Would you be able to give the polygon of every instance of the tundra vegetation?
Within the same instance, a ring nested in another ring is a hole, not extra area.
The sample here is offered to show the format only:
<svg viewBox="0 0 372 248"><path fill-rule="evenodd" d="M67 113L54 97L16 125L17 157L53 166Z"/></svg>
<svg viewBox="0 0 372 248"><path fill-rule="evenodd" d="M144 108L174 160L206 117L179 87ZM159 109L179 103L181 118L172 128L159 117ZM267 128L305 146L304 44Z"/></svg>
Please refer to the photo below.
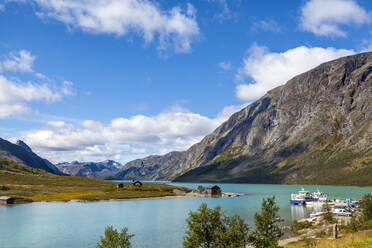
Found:
<svg viewBox="0 0 372 248"><path fill-rule="evenodd" d="M112 181L74 176L61 175L57 175L23 165L4 159L0 159L0 181L2 186L8 190L1 190L1 195L14 197L17 203L37 201L66 201L75 200L92 201L99 200L122 199L157 197L170 196L175 195L172 190L177 189L188 190L181 187L172 186L164 184L148 183L144 183L142 187L136 187L129 183L124 183L123 188L117 188L117 183Z"/></svg>

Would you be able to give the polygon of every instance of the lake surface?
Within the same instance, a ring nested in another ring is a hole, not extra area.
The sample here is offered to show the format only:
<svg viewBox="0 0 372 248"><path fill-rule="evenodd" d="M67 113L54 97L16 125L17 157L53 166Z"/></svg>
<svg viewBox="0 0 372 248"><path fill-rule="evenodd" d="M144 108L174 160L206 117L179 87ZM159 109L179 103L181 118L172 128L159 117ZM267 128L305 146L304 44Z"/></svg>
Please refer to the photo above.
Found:
<svg viewBox="0 0 372 248"><path fill-rule="evenodd" d="M290 194L299 191L302 186L294 185L267 185L245 184L218 184L224 192L234 192L247 194L242 197L204 198L180 198L90 202L86 203L74 202L33 203L13 206L0 206L0 248L29 248L33 247L42 248L80 248L84 247L91 248L95 246L107 225L113 225L117 230L125 226L129 228L129 232L137 235L132 239L133 247L152 247L173 248L182 247L182 239L186 226L185 220L190 210L196 210L203 203L207 203L209 207L221 206L223 210L226 210L228 215L237 214L252 226L254 213L260 211L261 202L263 197L276 196L276 201L280 208L280 216L288 223L295 219L307 217L311 210L305 207L289 206ZM348 198L358 199L367 193L372 193L372 188L324 186L304 186L305 190L314 191L318 188L333 198ZM170 184L195 188L199 185L207 186L211 184L175 183Z"/></svg>

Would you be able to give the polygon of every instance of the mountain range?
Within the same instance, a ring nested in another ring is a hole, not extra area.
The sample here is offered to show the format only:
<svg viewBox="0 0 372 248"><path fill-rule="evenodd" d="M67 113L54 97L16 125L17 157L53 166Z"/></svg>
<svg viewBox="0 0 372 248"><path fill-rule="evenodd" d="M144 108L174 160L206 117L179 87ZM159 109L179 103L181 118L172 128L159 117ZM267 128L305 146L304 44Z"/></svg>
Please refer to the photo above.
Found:
<svg viewBox="0 0 372 248"><path fill-rule="evenodd" d="M32 151L30 147L26 144L23 141L19 140L14 144L6 140L0 138L0 158L6 159L25 165L35 168L39 169L55 174L62 174L56 166L47 160L40 157Z"/></svg>
<svg viewBox="0 0 372 248"><path fill-rule="evenodd" d="M107 160L100 162L82 162L74 161L70 163L66 162L57 164L58 169L63 173L75 176L80 176L104 179L119 171L122 166L121 164L112 160Z"/></svg>
<svg viewBox="0 0 372 248"><path fill-rule="evenodd" d="M211 133L185 151L176 151L161 155L154 155L131 161L123 165L111 160L100 162L66 162L55 165L35 154L29 146L20 140L15 144L0 138L0 157L25 165L52 173L109 179L140 180L168 180L190 182L276 183L309 184L359 185L372 185L372 52L345 57L325 63L309 71L296 76L283 85L269 91L262 97L236 113Z"/></svg>
<svg viewBox="0 0 372 248"><path fill-rule="evenodd" d="M296 76L283 85L271 90L258 100L233 115L213 132L191 147L186 151L169 153L162 156L152 156L132 161L124 165L111 179L173 180L178 181L209 182L266 183L327 184L372 185L372 53L368 52L341 58L322 64L311 70Z"/></svg>

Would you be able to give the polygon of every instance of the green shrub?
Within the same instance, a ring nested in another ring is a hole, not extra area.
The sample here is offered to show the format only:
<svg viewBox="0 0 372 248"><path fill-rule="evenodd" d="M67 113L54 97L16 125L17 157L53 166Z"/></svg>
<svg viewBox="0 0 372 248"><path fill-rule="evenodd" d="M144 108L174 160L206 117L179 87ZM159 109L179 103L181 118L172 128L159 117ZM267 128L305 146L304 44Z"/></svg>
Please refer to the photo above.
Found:
<svg viewBox="0 0 372 248"><path fill-rule="evenodd" d="M213 209L207 207L205 203L199 207L198 211L194 212L190 211L188 219L186 220L187 224L186 236L184 238L183 247L188 248L222 248L226 247L233 248L239 248L244 247L248 240L249 227L239 216L235 215L231 217L226 216L219 206L218 206Z"/></svg>
<svg viewBox="0 0 372 248"><path fill-rule="evenodd" d="M204 187L201 185L200 184L197 188L197 190L201 193L205 191L205 187Z"/></svg>
<svg viewBox="0 0 372 248"><path fill-rule="evenodd" d="M327 202L323 208L324 212L325 212L322 217L323 220L328 223L331 224L335 222L334 215L332 211L331 210L331 209Z"/></svg>
<svg viewBox="0 0 372 248"><path fill-rule="evenodd" d="M112 226L109 226L105 228L104 237L101 236L100 241L97 245L96 247L99 248L131 248L132 246L130 240L135 235L131 234L128 234L128 228L123 228L120 233L115 229L114 230Z"/></svg>
<svg viewBox="0 0 372 248"><path fill-rule="evenodd" d="M367 221L372 220L372 195L370 194L368 194L363 197L363 198L365 201L362 206L362 215L364 220Z"/></svg>
<svg viewBox="0 0 372 248"><path fill-rule="evenodd" d="M311 222L307 221L302 222L294 221L293 221L290 227L291 231L297 234L298 234L298 231L309 228L313 227L313 224Z"/></svg>
<svg viewBox="0 0 372 248"><path fill-rule="evenodd" d="M278 244L279 239L283 234L278 224L278 223L282 221L278 214L279 208L275 202L275 196L264 199L262 200L261 214L255 213L254 218L256 229L252 234L250 238L251 243L257 248L272 248L279 247Z"/></svg>

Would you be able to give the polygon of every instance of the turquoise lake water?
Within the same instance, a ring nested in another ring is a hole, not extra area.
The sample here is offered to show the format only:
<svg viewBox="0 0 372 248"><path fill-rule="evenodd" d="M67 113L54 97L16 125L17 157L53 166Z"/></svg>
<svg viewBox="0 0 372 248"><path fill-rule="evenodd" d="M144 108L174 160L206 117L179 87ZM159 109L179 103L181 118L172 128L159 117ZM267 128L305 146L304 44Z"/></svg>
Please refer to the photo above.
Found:
<svg viewBox="0 0 372 248"><path fill-rule="evenodd" d="M234 192L247 194L243 197L203 198L181 198L91 202L87 203L72 202L34 203L11 206L0 206L0 248L80 248L84 247L91 248L95 246L107 225L112 225L118 229L125 226L129 228L129 232L136 234L132 241L134 247L150 247L173 248L182 247L182 239L186 226L185 220L190 210L196 210L201 203L207 203L210 208L219 205L230 215L237 214L243 218L247 223L252 224L254 213L260 211L262 198L275 195L277 203L280 207L280 216L288 223L295 219L307 217L311 210L305 207L289 206L290 194L299 191L302 186L294 185L267 185L245 184L217 184L226 192ZM314 191L318 188L333 198L348 198L358 199L367 193L372 193L372 188L323 186L304 186L305 190ZM195 189L198 185L208 186L210 184L173 183Z"/></svg>

